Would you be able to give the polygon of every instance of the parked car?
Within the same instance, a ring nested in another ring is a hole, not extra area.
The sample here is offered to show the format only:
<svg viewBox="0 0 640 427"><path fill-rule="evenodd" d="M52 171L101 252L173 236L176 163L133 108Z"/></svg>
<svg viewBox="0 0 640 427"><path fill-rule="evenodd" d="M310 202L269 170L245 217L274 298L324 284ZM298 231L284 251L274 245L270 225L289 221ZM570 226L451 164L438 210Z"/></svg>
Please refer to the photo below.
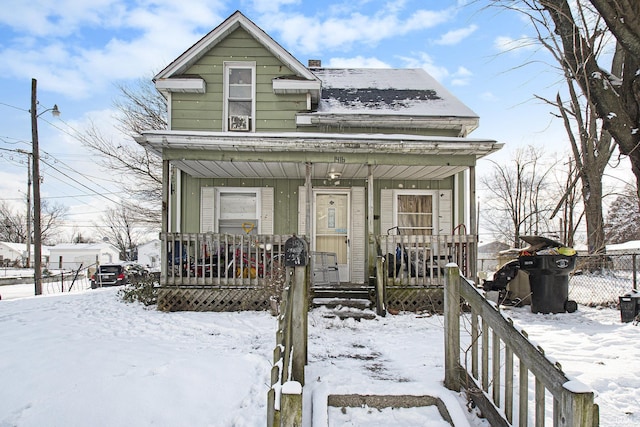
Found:
<svg viewBox="0 0 640 427"><path fill-rule="evenodd" d="M91 288L93 289L105 286L120 286L128 283L128 276L124 264L103 264L98 266L97 270L91 277Z"/></svg>

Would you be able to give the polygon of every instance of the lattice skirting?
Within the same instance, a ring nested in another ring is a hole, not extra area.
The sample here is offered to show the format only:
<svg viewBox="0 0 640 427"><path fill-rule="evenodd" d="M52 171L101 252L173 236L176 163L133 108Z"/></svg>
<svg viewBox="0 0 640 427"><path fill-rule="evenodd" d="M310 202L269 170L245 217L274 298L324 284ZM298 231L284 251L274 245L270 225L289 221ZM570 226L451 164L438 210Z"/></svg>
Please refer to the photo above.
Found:
<svg viewBox="0 0 640 427"><path fill-rule="evenodd" d="M190 287L163 287L158 290L158 309L164 311L214 311L218 312L241 311L259 311L268 310L270 306L269 301L270 294L267 290L256 288L214 288L208 287L204 288Z"/></svg>
<svg viewBox="0 0 640 427"><path fill-rule="evenodd" d="M386 303L387 309L402 311L409 311L413 312L424 311L434 313L443 313L444 293L443 288L413 288L389 286L386 290Z"/></svg>

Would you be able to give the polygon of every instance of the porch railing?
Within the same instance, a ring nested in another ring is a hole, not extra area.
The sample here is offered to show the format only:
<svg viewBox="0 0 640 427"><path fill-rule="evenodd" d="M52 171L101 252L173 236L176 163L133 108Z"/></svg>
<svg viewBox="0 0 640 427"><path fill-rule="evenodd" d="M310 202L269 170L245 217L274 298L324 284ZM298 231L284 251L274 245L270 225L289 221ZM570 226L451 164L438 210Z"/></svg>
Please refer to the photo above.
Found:
<svg viewBox="0 0 640 427"><path fill-rule="evenodd" d="M161 233L162 255L161 286L242 286L257 287L280 286L284 281L284 244L292 235L263 235L247 234L237 235L206 233ZM475 277L475 259L477 240L473 235L382 235L376 237L378 255L384 257L384 276L386 285L413 286L444 286L444 268L447 263L454 262L459 265L464 276Z"/></svg>
<svg viewBox="0 0 640 427"><path fill-rule="evenodd" d="M284 281L284 244L291 235L255 235L251 234L237 235L202 233L161 233L161 239L163 244L161 286L180 286L184 285L203 286L281 286Z"/></svg>
<svg viewBox="0 0 640 427"><path fill-rule="evenodd" d="M384 257L385 275L387 285L430 286L443 286L446 263L454 262L459 265L463 275L467 277L475 277L475 261L477 242L476 236L470 235L408 235L389 234L377 236L378 255Z"/></svg>
<svg viewBox="0 0 640 427"><path fill-rule="evenodd" d="M450 264L447 270L444 296L445 308L445 387L459 392L462 387L493 426L541 426L548 425L572 427L597 427L599 423L598 405L594 403L594 393L587 386L567 377L558 363L545 356L544 350L530 341L525 331L514 327L513 322L499 311L499 307L486 300L479 290L463 277L455 264Z"/></svg>

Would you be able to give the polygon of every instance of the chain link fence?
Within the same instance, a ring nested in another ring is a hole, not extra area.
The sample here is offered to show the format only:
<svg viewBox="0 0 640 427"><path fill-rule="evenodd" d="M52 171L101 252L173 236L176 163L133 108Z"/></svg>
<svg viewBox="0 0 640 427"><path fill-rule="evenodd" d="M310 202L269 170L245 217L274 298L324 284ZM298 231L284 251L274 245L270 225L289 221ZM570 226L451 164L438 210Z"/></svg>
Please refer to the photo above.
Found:
<svg viewBox="0 0 640 427"><path fill-rule="evenodd" d="M573 300L580 304L590 306L605 306L611 307L619 305L619 297L629 292L633 289L638 289L638 271L640 260L640 254L609 254L605 255L577 255L576 266L569 279L569 299ZM507 257L500 260L494 257L479 257L478 264L478 269L481 280L488 277L507 261L514 257Z"/></svg>
<svg viewBox="0 0 640 427"><path fill-rule="evenodd" d="M638 254L608 254L606 255L591 255L577 256L575 271L570 275L569 288L569 298L574 300L580 304L592 306L618 306L619 297L638 287Z"/></svg>

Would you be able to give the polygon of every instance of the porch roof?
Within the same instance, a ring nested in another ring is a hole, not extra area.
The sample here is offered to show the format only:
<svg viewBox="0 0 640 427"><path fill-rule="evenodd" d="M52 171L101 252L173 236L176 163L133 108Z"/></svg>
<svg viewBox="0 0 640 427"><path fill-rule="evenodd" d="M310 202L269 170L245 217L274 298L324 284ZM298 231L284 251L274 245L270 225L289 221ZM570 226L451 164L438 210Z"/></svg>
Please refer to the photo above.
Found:
<svg viewBox="0 0 640 427"><path fill-rule="evenodd" d="M392 179L443 179L475 165L476 160L500 149L504 145L493 140L455 137L442 137L396 134L345 134L296 132L282 133L246 133L190 131L147 131L135 138L138 143L194 177L223 178L239 177L254 178L303 178L305 174L305 162L314 164L312 179L323 179L332 175L347 179L365 179L369 173L367 165L373 166L373 177Z"/></svg>

